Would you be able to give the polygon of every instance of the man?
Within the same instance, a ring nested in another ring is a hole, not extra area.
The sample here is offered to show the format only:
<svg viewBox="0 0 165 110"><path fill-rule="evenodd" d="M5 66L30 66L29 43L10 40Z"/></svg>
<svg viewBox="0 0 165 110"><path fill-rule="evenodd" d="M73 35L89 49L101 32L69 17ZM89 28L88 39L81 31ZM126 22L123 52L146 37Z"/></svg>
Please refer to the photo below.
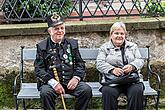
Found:
<svg viewBox="0 0 165 110"><path fill-rule="evenodd" d="M35 67L35 71L36 75L40 80L39 88L40 92L41 100L44 110L55 110L55 101L60 94L68 93L76 97L76 101L75 110L86 110L89 101L92 96L92 91L90 86L83 82L84 77L85 73L85 66L84 62L81 57L78 48L78 41L73 39L69 39L65 38L65 25L62 17L57 14L58 13L54 13L47 17L48 27L48 32L50 36L46 39L36 45L37 47L37 53L35 63L34 62ZM56 67L58 75L60 82L58 82L54 75L54 73L52 67Z"/></svg>

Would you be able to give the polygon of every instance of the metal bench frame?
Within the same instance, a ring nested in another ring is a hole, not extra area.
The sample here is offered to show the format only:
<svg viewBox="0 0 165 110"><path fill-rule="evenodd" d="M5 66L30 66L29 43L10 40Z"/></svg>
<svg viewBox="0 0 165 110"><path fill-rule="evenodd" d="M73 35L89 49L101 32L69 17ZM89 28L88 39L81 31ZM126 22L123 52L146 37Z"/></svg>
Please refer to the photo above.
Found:
<svg viewBox="0 0 165 110"><path fill-rule="evenodd" d="M40 97L40 93L37 88L37 83L25 83L23 82L24 64L25 61L30 61L28 60L34 61L36 54L36 48L28 49L23 46L21 46L21 58L19 74L15 77L13 91L15 102L15 106L16 110L18 110L19 106L18 101L22 100L22 104L23 110L26 110L26 106L25 101L27 99L39 99ZM144 107L146 110L147 103L150 96L151 96L155 103L155 109L158 110L159 101L160 93L160 79L159 75L151 70L150 65L150 61L149 46L144 47L146 48L139 48L141 54L143 59L147 62L147 71L148 73L147 80L143 81L145 88L144 93L145 99ZM92 48L80 48L80 53L83 59L86 60L96 60L98 49L96 48L90 49ZM99 82L85 82L88 84L92 87L93 97L100 97L103 95L99 91L100 86L101 86ZM156 87L152 88L151 89L150 81L150 77L155 75ZM64 97L67 98L72 98L72 96L68 94L65 94ZM20 80L20 88L17 87L18 84L17 80ZM17 89L19 89L18 93L17 90Z"/></svg>

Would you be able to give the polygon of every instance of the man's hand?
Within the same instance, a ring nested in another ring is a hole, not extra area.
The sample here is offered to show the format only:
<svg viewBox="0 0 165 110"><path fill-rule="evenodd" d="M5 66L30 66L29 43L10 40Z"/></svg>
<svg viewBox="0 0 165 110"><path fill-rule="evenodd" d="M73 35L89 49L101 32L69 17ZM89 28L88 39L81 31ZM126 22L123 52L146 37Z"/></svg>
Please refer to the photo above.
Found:
<svg viewBox="0 0 165 110"><path fill-rule="evenodd" d="M67 87L69 90L73 90L78 86L76 85L80 82L79 81L77 78L73 77L69 82L67 86Z"/></svg>
<svg viewBox="0 0 165 110"><path fill-rule="evenodd" d="M64 94L65 92L65 91L61 84L59 82L54 88L55 92L59 94Z"/></svg>

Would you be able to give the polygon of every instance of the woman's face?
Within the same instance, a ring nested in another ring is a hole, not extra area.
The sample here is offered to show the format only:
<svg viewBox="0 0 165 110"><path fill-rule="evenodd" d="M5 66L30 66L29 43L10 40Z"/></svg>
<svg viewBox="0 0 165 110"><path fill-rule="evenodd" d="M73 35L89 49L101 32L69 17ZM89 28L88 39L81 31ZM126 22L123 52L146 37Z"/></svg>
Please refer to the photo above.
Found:
<svg viewBox="0 0 165 110"><path fill-rule="evenodd" d="M125 35L126 37L125 32L123 29L124 28L117 28L119 29L114 30L111 35L110 37L113 43L116 47L120 47L123 43L125 40Z"/></svg>

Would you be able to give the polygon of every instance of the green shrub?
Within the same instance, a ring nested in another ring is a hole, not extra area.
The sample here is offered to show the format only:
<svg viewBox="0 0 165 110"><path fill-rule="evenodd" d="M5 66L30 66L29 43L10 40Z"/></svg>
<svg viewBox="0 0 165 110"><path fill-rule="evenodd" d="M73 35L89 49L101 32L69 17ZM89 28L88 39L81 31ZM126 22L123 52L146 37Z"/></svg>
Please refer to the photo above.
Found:
<svg viewBox="0 0 165 110"><path fill-rule="evenodd" d="M6 107L12 108L14 106L13 89L12 91L13 86L13 82L16 74L19 74L17 72L13 70L14 71L10 71L11 73L12 74L8 74L2 75L4 76L0 78L0 108L3 107L8 106Z"/></svg>
<svg viewBox="0 0 165 110"><path fill-rule="evenodd" d="M21 0L23 1L15 0L7 0L5 3L5 4L3 8L4 11L7 17L8 15L9 17L14 19L15 18L44 18L49 14L53 12L58 12L60 15L65 16L68 14L68 10L71 8L72 4L71 0Z"/></svg>
<svg viewBox="0 0 165 110"><path fill-rule="evenodd" d="M149 15L154 16L164 16L165 14L164 15L165 7L165 2L160 2L162 3L157 2L157 0L150 0L148 3L147 7L146 5L146 10Z"/></svg>

